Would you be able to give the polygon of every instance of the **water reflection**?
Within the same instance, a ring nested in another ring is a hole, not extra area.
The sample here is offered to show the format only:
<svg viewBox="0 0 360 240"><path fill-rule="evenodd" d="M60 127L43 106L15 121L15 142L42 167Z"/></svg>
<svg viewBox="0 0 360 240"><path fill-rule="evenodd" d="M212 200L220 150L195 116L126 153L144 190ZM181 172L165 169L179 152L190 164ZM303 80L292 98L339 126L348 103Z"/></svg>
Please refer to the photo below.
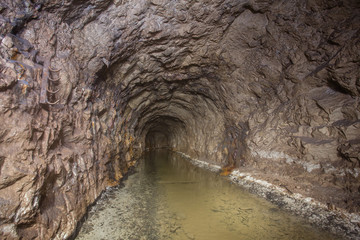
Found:
<svg viewBox="0 0 360 240"><path fill-rule="evenodd" d="M195 167L179 155L168 151L147 152L137 168L137 173L129 177L124 187L113 192L113 197L105 201L100 202L96 208L91 212L91 216L84 224L77 239L195 239L200 240L223 239L335 239L334 236L316 229L305 223L301 219L291 216L270 203L247 192L238 187L233 185L224 178L203 169Z"/></svg>

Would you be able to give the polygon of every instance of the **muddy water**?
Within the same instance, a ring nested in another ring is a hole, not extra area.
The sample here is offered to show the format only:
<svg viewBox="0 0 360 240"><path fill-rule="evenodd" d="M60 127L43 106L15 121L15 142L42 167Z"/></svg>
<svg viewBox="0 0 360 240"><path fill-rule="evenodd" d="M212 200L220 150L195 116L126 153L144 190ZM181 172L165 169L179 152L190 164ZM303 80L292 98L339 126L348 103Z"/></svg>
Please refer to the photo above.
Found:
<svg viewBox="0 0 360 240"><path fill-rule="evenodd" d="M84 222L77 239L122 239L126 240L139 239L177 239L181 240L192 239L200 240L267 239L310 239L336 239L335 237L312 227L299 218L291 216L274 205L245 191L238 187L233 185L222 177L203 169L197 168L177 154L165 151L147 153L136 169L136 173L132 175L124 182L125 186L107 193L93 208L89 214L89 218Z"/></svg>

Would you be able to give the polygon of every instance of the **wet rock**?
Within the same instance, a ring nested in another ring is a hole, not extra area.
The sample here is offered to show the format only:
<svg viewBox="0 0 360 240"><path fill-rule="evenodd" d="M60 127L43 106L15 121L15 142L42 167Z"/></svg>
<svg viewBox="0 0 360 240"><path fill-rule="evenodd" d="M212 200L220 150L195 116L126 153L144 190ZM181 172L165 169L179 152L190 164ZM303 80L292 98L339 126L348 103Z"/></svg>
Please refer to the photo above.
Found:
<svg viewBox="0 0 360 240"><path fill-rule="evenodd" d="M116 185L146 147L168 147L198 159L228 167L239 167L258 172L270 181L285 185L291 190L355 213L359 212L360 161L359 150L359 41L359 5L357 1L348 0L333 2L306 1L267 2L259 1L207 1L200 3L181 1L71 1L53 0L44 2L4 0L0 5L0 119L3 124L0 129L1 196L5 196L0 209L4 221L2 231L12 238L27 236L40 239L69 237L87 208L106 187ZM39 104L46 61L54 71L50 77L59 78L56 88L60 91L48 97L52 101L59 101L56 105Z"/></svg>

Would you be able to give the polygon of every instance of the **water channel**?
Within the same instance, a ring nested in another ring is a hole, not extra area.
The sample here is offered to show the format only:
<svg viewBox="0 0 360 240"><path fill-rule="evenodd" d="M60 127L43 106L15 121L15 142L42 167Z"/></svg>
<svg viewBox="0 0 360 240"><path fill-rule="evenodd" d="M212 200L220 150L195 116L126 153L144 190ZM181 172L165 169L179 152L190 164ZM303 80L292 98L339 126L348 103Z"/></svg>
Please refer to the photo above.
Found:
<svg viewBox="0 0 360 240"><path fill-rule="evenodd" d="M232 184L225 178L209 171L195 166L178 154L164 150L146 153L143 160L139 162L135 172L124 182L124 186L107 192L90 211L87 219L83 224L76 239L81 240L95 239L136 240L176 239L181 240L221 240L288 239L294 240L299 239L338 239L332 235L311 226L302 219L293 216L265 200L247 192L240 187Z"/></svg>

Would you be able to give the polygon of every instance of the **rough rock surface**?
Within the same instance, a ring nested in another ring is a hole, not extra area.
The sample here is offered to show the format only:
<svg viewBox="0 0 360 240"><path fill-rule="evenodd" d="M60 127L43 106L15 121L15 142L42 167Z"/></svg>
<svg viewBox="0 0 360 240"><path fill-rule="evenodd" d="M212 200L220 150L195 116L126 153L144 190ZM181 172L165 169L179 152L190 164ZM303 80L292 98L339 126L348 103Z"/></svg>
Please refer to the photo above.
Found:
<svg viewBox="0 0 360 240"><path fill-rule="evenodd" d="M93 202L106 187L115 185L133 163L137 155L147 147L169 147L204 161L238 168L280 186L285 186L289 191L311 197L328 205L329 209L342 208L355 213L360 212L360 71L359 65L360 6L357 0L328 1L316 0L301 1L219 0L189 1L161 0L134 0L130 1L82 0L2 0L0 6L0 119L3 123L0 128L0 230L2 238L64 239L70 236L89 204Z"/></svg>

